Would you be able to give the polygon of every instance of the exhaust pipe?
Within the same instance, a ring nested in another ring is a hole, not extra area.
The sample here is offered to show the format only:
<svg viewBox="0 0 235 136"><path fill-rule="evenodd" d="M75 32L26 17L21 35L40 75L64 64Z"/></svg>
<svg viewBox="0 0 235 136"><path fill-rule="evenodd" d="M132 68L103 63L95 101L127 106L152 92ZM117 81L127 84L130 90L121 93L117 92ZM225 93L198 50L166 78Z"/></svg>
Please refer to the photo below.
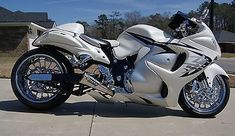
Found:
<svg viewBox="0 0 235 136"><path fill-rule="evenodd" d="M66 82L81 83L92 88L102 92L109 95L113 96L114 94L114 92L110 89L107 87L103 85L97 80L93 77L86 73L82 74L78 74L74 73L76 74L30 74L27 78L32 81L37 81L41 82L49 81L62 82Z"/></svg>
<svg viewBox="0 0 235 136"><path fill-rule="evenodd" d="M114 92L110 89L103 85L97 80L88 74L84 73L83 77L80 82L81 83L97 90L109 95L113 96L114 94Z"/></svg>

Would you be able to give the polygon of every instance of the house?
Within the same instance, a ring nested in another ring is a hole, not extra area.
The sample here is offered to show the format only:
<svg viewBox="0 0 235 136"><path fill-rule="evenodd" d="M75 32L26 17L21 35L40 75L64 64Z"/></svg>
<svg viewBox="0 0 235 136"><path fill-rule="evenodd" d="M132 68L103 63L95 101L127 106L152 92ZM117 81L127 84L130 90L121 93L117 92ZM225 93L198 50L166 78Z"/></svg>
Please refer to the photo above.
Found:
<svg viewBox="0 0 235 136"><path fill-rule="evenodd" d="M55 21L53 21L50 19L48 19L48 13L44 12L27 12L17 11L13 12L0 6L0 23L18 22L32 22L38 25L47 29L54 27L56 25Z"/></svg>
<svg viewBox="0 0 235 136"><path fill-rule="evenodd" d="M47 30L56 26L56 23L50 19L48 19L48 14L45 12L25 12L17 11L13 12L5 8L1 7L0 8L0 56L18 56L29 50L33 48L32 45L33 40L39 36L42 32Z"/></svg>
<svg viewBox="0 0 235 136"><path fill-rule="evenodd" d="M221 30L223 31L218 31L214 33L217 40L221 48L222 53L223 52L230 53L235 53L235 33L229 32L230 31Z"/></svg>

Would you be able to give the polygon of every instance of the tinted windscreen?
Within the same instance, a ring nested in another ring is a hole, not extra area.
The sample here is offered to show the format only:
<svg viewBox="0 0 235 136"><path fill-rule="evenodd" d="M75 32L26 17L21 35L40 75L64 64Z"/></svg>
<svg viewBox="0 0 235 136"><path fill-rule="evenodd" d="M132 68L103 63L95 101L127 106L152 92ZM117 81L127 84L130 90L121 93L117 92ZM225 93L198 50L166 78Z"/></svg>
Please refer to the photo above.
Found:
<svg viewBox="0 0 235 136"><path fill-rule="evenodd" d="M174 30L175 29L179 27L180 25L181 24L185 21L187 20L189 23L189 27L190 25L193 29L194 28L198 25L196 24L192 21L191 21L187 15L179 11L178 10L177 14L175 14L171 22L168 26L172 29Z"/></svg>

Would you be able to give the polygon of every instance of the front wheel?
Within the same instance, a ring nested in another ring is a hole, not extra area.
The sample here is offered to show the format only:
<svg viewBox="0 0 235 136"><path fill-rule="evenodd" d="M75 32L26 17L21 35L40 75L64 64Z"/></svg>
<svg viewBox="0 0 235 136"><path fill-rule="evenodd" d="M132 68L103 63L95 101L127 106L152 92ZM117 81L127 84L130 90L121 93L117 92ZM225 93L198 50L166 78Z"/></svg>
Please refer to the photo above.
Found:
<svg viewBox="0 0 235 136"><path fill-rule="evenodd" d="M38 49L32 50L26 53L21 57L19 59L14 66L12 72L11 79L11 83L14 93L18 99L20 101L27 106L31 108L41 110L45 110L53 108L60 105L68 99L74 87L74 84L65 82L56 82L36 81L32 81L27 78L30 74L56 74L69 73L73 73L74 71L71 65L67 59L60 53L54 50L40 48Z"/></svg>
<svg viewBox="0 0 235 136"><path fill-rule="evenodd" d="M206 80L202 78L198 78L192 81L185 86L182 90L179 99L179 104L182 108L185 111L189 113L198 117L212 117L216 115L222 111L225 107L229 99L230 91L228 80L226 77L222 76L216 76L213 81L213 83L212 88L208 87L207 82Z"/></svg>

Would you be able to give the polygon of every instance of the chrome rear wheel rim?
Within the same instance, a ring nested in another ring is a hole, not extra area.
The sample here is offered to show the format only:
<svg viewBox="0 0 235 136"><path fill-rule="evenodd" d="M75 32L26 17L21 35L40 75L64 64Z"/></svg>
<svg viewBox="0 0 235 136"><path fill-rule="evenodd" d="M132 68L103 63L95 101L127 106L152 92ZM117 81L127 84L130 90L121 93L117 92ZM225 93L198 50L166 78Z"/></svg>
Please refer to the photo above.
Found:
<svg viewBox="0 0 235 136"><path fill-rule="evenodd" d="M61 90L52 86L40 82L34 81L30 81L27 77L28 75L38 73L43 74L47 73L48 74L50 73L55 74L59 74L63 73L67 71L66 68L64 71L63 69L59 62L52 57L48 55L44 54L37 54L30 56L23 60L18 67L16 71L16 75L15 80L18 91L25 99L31 102L36 103L44 103L54 99ZM54 85L59 87L62 83L53 83L56 84Z"/></svg>

